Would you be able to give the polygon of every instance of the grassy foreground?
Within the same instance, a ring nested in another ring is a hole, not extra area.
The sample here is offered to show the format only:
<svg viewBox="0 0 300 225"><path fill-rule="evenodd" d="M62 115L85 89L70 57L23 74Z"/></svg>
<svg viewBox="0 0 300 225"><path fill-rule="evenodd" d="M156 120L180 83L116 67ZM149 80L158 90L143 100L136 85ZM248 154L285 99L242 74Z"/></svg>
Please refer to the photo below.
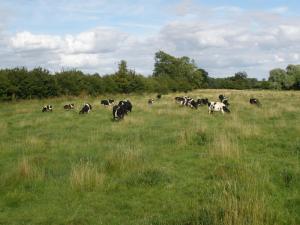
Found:
<svg viewBox="0 0 300 225"><path fill-rule="evenodd" d="M70 225L93 224L136 224L140 225L160 224L171 225L180 224L189 225L200 224L207 225L232 224L241 225L245 224L262 225L275 224L300 225L300 92L240 91L200 90L188 94L192 97L206 97L215 101L220 93L230 96L231 114L222 115L218 113L208 115L207 106L194 110L180 106L173 101L175 94L166 95L152 106L148 106L147 99L156 95L109 96L119 100L129 98L133 104L133 111L122 122L112 122L111 106L107 108L100 106L100 99L108 96L103 96L96 98L63 98L43 100L34 100L0 104L0 224L66 224ZM89 115L78 115L79 108L85 101L95 106ZM45 104L52 104L55 108L53 113L41 113L41 107ZM259 108L248 103L250 97L258 97L263 106ZM62 105L75 102L76 111L64 111Z"/></svg>

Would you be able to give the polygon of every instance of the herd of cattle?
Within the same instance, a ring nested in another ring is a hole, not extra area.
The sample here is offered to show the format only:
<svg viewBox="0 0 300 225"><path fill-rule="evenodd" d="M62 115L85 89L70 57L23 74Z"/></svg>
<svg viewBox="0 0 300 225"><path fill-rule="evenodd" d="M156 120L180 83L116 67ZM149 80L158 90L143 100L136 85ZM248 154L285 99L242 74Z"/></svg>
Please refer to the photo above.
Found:
<svg viewBox="0 0 300 225"><path fill-rule="evenodd" d="M219 101L215 102L211 102L206 98L202 98L196 100L187 96L175 97L175 101L182 106L186 106L191 108L196 109L200 106L207 105L209 114L211 114L216 111L219 111L223 113L230 113L229 106L230 106L228 97L221 94L219 97ZM100 104L106 106L113 105L112 113L114 120L118 120L123 119L125 115L132 111L132 104L129 100L125 100L119 101L118 105L114 105L114 101L113 99L107 99L105 100L101 100ZM86 103L79 112L79 114L84 114L88 113L92 110L92 106L88 103ZM261 106L260 101L256 98L250 98L249 103L253 105ZM42 112L52 112L53 109L52 105L46 105L42 107ZM74 109L75 105L73 104L68 104L63 107L66 110L70 110ZM154 99L149 99L147 104L151 105L154 103ZM157 100L161 99L162 95L160 94L156 95Z"/></svg>

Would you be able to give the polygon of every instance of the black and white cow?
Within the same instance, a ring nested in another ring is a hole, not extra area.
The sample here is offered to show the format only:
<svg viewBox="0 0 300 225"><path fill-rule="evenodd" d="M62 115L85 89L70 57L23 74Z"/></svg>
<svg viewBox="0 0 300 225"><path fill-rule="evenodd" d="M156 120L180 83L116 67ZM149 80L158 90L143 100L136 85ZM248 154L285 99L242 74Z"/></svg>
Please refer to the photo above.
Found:
<svg viewBox="0 0 300 225"><path fill-rule="evenodd" d="M197 109L198 108L198 104L197 101L193 100L195 99L189 98L186 102L186 104L185 105L192 108Z"/></svg>
<svg viewBox="0 0 300 225"><path fill-rule="evenodd" d="M249 104L258 105L256 106L261 106L261 105L260 101L256 98L250 98L249 102L251 103Z"/></svg>
<svg viewBox="0 0 300 225"><path fill-rule="evenodd" d="M201 99L197 99L197 103L199 107L200 106L207 105L208 103L208 99L207 98L203 98Z"/></svg>
<svg viewBox="0 0 300 225"><path fill-rule="evenodd" d="M220 96L219 94L219 98L220 102L224 103L227 107L230 105L228 101L228 98L225 96L221 94Z"/></svg>
<svg viewBox="0 0 300 225"><path fill-rule="evenodd" d="M176 102L181 104L181 102L183 102L185 98L183 97L178 97L180 96L176 97L175 96L175 100Z"/></svg>
<svg viewBox="0 0 300 225"><path fill-rule="evenodd" d="M115 105L113 108L113 119L116 120L120 120L124 118L124 117L127 113L126 109L124 104L120 104L122 105Z"/></svg>
<svg viewBox="0 0 300 225"><path fill-rule="evenodd" d="M161 99L162 95L160 94L158 94L157 97L157 99Z"/></svg>
<svg viewBox="0 0 300 225"><path fill-rule="evenodd" d="M198 108L198 104L197 101L194 100L194 99L187 96L182 96L184 97L175 97L175 101L180 104L184 106L186 106L197 109Z"/></svg>
<svg viewBox="0 0 300 225"><path fill-rule="evenodd" d="M109 106L109 105L113 104L114 100L113 99L110 99L106 100L101 100L101 102L100 103L105 106Z"/></svg>
<svg viewBox="0 0 300 225"><path fill-rule="evenodd" d="M226 105L224 103L220 102L208 102L209 115L210 114L211 114L215 111L221 111L224 115L225 111L226 113L230 113L230 111Z"/></svg>
<svg viewBox="0 0 300 225"><path fill-rule="evenodd" d="M124 107L127 115L127 112L131 112L132 110L132 105L130 101L128 100L122 100L124 101L120 101L118 105L121 106L119 105L124 105Z"/></svg>
<svg viewBox="0 0 300 225"><path fill-rule="evenodd" d="M46 105L42 107L42 112L52 112L53 108L52 105Z"/></svg>
<svg viewBox="0 0 300 225"><path fill-rule="evenodd" d="M154 99L149 99L148 102L149 105L152 105L154 103Z"/></svg>
<svg viewBox="0 0 300 225"><path fill-rule="evenodd" d="M79 114L83 114L88 113L92 110L92 106L88 103L84 104L84 105L80 111Z"/></svg>
<svg viewBox="0 0 300 225"><path fill-rule="evenodd" d="M69 110L74 109L74 104L72 103L70 104L64 105L64 109Z"/></svg>

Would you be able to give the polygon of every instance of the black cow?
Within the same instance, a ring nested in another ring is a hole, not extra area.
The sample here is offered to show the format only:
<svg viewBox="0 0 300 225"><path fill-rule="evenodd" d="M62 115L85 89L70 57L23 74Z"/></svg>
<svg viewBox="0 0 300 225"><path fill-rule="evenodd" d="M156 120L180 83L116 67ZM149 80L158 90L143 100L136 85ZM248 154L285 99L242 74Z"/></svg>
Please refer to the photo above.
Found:
<svg viewBox="0 0 300 225"><path fill-rule="evenodd" d="M157 97L157 99L161 99L162 95L160 94L158 94Z"/></svg>
<svg viewBox="0 0 300 225"><path fill-rule="evenodd" d="M128 100L122 100L124 101L120 101L118 105L121 106L119 105L124 105L124 107L127 115L127 112L131 112L132 110L132 105L130 101Z"/></svg>
<svg viewBox="0 0 300 225"><path fill-rule="evenodd" d="M111 105L114 101L113 99L109 99L107 100L101 100L101 102L100 103L105 106L107 106Z"/></svg>
<svg viewBox="0 0 300 225"><path fill-rule="evenodd" d="M197 101L196 101L193 99L192 99L188 102L188 106L192 108L197 109L198 108L198 104Z"/></svg>
<svg viewBox="0 0 300 225"><path fill-rule="evenodd" d="M208 99L207 98L203 98L201 99L197 99L197 104L200 106L209 104L208 103Z"/></svg>
<svg viewBox="0 0 300 225"><path fill-rule="evenodd" d="M79 114L89 113L92 109L92 106L88 103L86 103L80 111Z"/></svg>
<svg viewBox="0 0 300 225"><path fill-rule="evenodd" d="M52 105L46 105L42 107L42 112L52 112L53 108L52 109Z"/></svg>
<svg viewBox="0 0 300 225"><path fill-rule="evenodd" d="M115 105L113 108L113 118L114 120L118 120L123 119L126 114L127 113L126 108L124 104L120 104L122 105Z"/></svg>
<svg viewBox="0 0 300 225"><path fill-rule="evenodd" d="M219 94L219 98L220 102L224 103L227 107L228 106L230 105L228 101L228 98L225 96L221 94L220 96Z"/></svg>
<svg viewBox="0 0 300 225"><path fill-rule="evenodd" d="M73 103L71 104L64 105L64 109L69 110L74 109L74 104Z"/></svg>
<svg viewBox="0 0 300 225"><path fill-rule="evenodd" d="M258 105L256 106L261 106L261 105L260 101L256 98L250 98L249 102L251 103L249 104Z"/></svg>

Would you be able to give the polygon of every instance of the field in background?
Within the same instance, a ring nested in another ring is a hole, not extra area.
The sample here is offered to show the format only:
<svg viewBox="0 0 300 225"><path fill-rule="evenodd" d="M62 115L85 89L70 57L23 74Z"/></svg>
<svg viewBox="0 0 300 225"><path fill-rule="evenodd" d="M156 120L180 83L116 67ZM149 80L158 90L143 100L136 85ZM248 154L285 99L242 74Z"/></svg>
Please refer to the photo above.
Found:
<svg viewBox="0 0 300 225"><path fill-rule="evenodd" d="M161 224L171 225L180 224L188 225L199 224L207 225L232 224L240 225L245 224L261 225L274 224L300 225L300 92L245 91L223 90L199 90L187 94L192 97L205 97L215 101L220 93L229 97L231 114L222 115L218 113L209 116L207 107L201 107L197 110L179 106L173 99L180 94L165 95L152 106L148 106L147 99L156 95L103 96L96 98L63 98L43 100L34 100L0 104L0 224L123 224L136 224L140 225ZM130 99L133 105L133 111L120 122L112 122L111 107L100 106L100 99L110 97L119 100L126 98ZM79 115L80 106L87 101L95 107L89 115ZM248 103L250 96L259 98L262 104L261 109ZM41 107L45 104L52 104L54 109L53 113L41 113ZM76 107L74 111L63 111L63 105L74 102Z"/></svg>

